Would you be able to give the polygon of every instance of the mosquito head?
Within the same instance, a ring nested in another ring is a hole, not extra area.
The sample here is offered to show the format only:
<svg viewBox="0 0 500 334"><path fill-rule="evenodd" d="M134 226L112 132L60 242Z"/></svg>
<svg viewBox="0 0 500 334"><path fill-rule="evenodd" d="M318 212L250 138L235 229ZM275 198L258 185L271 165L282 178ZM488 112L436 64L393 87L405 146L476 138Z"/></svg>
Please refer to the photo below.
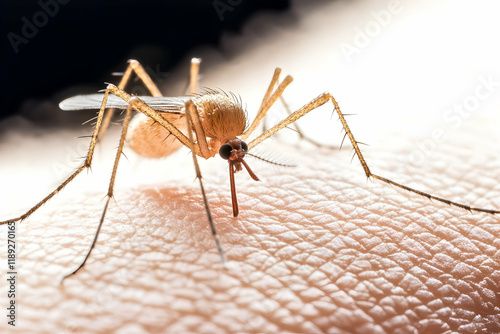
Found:
<svg viewBox="0 0 500 334"><path fill-rule="evenodd" d="M235 137L228 140L221 146L219 150L219 154L223 159L228 160L230 164L234 164L236 168L236 172L241 170L241 163L244 157L248 150L248 147L246 143L240 139Z"/></svg>
<svg viewBox="0 0 500 334"><path fill-rule="evenodd" d="M254 180L259 181L258 177L255 175L243 158L248 151L248 145L243 141L237 137L233 137L220 146L219 154L223 159L227 160L229 164L229 168L231 191L233 211L233 215L234 217L238 216L239 211L238 207L234 177L234 173L242 170L242 165L245 167L249 174Z"/></svg>
<svg viewBox="0 0 500 334"><path fill-rule="evenodd" d="M259 180L257 176L253 172L243 159L248 151L248 145L243 141L237 137L233 137L225 142L219 149L219 154L223 159L228 160L232 171L234 168L234 172L242 171L242 164L246 168L250 175L254 180Z"/></svg>

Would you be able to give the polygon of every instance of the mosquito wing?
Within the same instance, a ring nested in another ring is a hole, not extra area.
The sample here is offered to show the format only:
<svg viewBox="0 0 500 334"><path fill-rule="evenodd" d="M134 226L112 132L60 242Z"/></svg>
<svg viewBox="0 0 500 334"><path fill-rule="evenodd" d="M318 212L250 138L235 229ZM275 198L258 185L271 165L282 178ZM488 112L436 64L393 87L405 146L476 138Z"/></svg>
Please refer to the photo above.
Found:
<svg viewBox="0 0 500 334"><path fill-rule="evenodd" d="M90 94L88 95L78 95L62 101L58 106L63 110L67 110L100 109L105 94ZM185 102L189 100L189 97L164 97L142 96L137 97L154 109L160 111L166 111L179 112L184 106ZM113 108L124 109L128 107L128 103L115 95L109 94L107 99L106 108Z"/></svg>

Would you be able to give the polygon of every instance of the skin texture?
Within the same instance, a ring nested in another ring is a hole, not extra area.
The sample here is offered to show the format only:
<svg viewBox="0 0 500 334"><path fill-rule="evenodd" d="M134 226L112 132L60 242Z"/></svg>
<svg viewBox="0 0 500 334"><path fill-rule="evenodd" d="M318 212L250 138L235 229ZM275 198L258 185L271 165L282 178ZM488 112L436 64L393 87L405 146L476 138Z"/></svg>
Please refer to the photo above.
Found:
<svg viewBox="0 0 500 334"><path fill-rule="evenodd" d="M102 209L107 172L97 172L98 168L110 170L112 159L97 159L94 173L86 175L18 227L19 314L20 328L52 332L66 331L73 332L179 332L236 332L306 332L385 333L494 332L499 330L500 229L499 218L485 214L472 214L418 197L376 182L367 182L357 163L350 164L350 150L317 149L307 145L288 144L273 140L272 146L299 164L293 168L275 168L247 159L262 181L257 183L241 172L237 176L241 215L232 219L226 162L202 162L208 196L220 238L229 261L226 269L222 268L207 224L199 190L191 177L183 177L186 182L170 181L164 177L177 165L189 170L190 162L186 151L161 162L125 163L119 174L120 184L95 250L85 268L60 286L58 281L76 265L87 248ZM454 198L467 198L472 204L493 207L500 191L496 181L500 177L498 163L491 155L471 153L470 149L446 145L440 153L450 170L438 164L407 179L421 179L420 188ZM372 168L387 171L406 151L376 151L378 158L371 159ZM157 174L162 181L152 184L133 176L144 171ZM24 153L37 147L32 137L21 146ZM41 131L43 143L62 134ZM405 170L400 166L390 170L395 175ZM102 150L112 149L113 143L104 142ZM25 191L36 184L20 183ZM463 190L456 195L444 187Z"/></svg>
<svg viewBox="0 0 500 334"><path fill-rule="evenodd" d="M241 215L232 218L227 163L217 158L200 162L210 205L228 263L226 269L222 268L207 221L188 150L182 150L161 162L141 159L128 150L121 161L114 200L111 204L97 245L85 268L59 286L60 279L78 265L90 243L102 211L119 129L113 128L97 150L92 173L82 173L66 190L17 227L19 331L123 333L150 332L275 332L388 333L492 333L500 331L500 216L472 213L426 199L375 181L368 181L348 145L339 151L297 142L291 130L284 130L283 136L266 141L258 151L276 160L297 165L292 168L276 167L247 158L249 164L262 181L254 182L244 171L235 176ZM354 84L346 77L335 77L336 85L301 79L286 97L294 109L329 88L346 113L360 113L348 118L355 137L371 145L361 147L372 171L423 191L479 207L500 209L500 163L498 157L498 105L489 105L493 112L484 114L485 104L453 129L440 123L442 106L431 93L439 89L461 103L478 84L475 75L464 90L424 82L418 88L425 101L415 99L397 100L405 91L396 91L397 86L407 86L419 77L403 82L388 79L379 91L380 72L373 75L377 80L369 87L362 86L372 75L367 71ZM73 139L76 135L89 134L90 128L43 129L17 118L1 123L0 172L2 190L0 219L20 215L54 188L79 164L75 158L85 154L87 139ZM243 99L252 106L258 105L277 60L259 72L240 73L245 80L218 83L221 76L233 77L230 64L204 72L207 87L229 87L239 93L239 81L260 87L256 98ZM313 134L338 133L340 128L329 106L322 113ZM357 106L353 100L368 100L372 89L381 100L371 100L372 110ZM410 163L422 147L432 147L419 164ZM430 142L432 130L445 128L446 138ZM312 71L314 60L302 61ZM0 330L13 329L0 321ZM332 77L320 69L315 69L323 77ZM398 68L382 73L389 77ZM208 64L209 55L200 54ZM365 70L361 60L356 66ZM308 24L301 21L301 30ZM439 83L438 72L433 79ZM373 109L378 117L374 122Z"/></svg>

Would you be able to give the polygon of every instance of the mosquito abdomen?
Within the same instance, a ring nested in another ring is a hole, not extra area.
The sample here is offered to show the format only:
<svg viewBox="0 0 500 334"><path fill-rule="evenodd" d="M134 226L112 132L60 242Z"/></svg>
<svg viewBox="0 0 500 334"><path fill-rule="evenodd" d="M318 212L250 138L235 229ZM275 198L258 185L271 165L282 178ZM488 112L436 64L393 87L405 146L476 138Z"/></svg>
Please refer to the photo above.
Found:
<svg viewBox="0 0 500 334"><path fill-rule="evenodd" d="M167 156L180 149L183 145L175 136L171 135L169 131L143 114L137 113L131 122L130 129L127 138L127 145L131 148L139 155L150 158L159 158ZM180 115L170 114L165 114L164 117L178 128L181 129L186 129L185 118Z"/></svg>

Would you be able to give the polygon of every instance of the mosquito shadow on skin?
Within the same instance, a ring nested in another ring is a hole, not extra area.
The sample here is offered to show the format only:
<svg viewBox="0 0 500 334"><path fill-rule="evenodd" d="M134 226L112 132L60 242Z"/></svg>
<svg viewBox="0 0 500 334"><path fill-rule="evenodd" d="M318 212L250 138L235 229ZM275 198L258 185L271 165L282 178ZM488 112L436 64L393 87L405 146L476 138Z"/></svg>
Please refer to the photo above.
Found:
<svg viewBox="0 0 500 334"><path fill-rule="evenodd" d="M147 215L154 217L166 217L176 221L191 222L197 222L195 221L205 222L207 218L202 196L198 188L190 188L180 184L178 187L144 186L136 188L132 191L132 196L137 203L147 207ZM222 222L226 218L231 217L230 204L230 198L226 204L216 198L210 198L210 194L208 199L213 218L218 222Z"/></svg>
<svg viewBox="0 0 500 334"><path fill-rule="evenodd" d="M166 216L165 221L169 221L168 232L162 236L166 242L183 244L179 248L185 252L217 254L213 238L211 234L201 194L197 188L191 189L181 185L177 187L142 187L135 189L139 201L148 203L153 210L158 210L153 216ZM236 218L232 216L230 196L215 196L211 199L209 194L208 200L217 232L229 261L242 260L246 258L247 254L267 249L269 245L261 240L267 232L269 222L274 220L269 218L267 213L261 213L263 226L255 225L255 221L246 219L244 215ZM242 206L244 214L251 209ZM167 240L171 235L175 235L175 240ZM275 224L279 224L278 220L274 219Z"/></svg>

